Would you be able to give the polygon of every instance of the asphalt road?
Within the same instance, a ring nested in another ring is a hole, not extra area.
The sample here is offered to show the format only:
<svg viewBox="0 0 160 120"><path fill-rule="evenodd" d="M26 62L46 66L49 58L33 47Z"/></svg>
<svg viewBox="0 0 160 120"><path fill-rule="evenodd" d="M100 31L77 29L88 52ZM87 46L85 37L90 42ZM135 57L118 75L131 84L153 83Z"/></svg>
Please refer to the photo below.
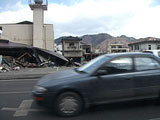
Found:
<svg viewBox="0 0 160 120"><path fill-rule="evenodd" d="M31 92L32 88L37 81L37 79L14 79L12 80L0 80L0 120L160 120L160 106L154 104L155 102L154 100L144 101L127 102L114 104L110 104L91 107L80 115L75 117L66 118L54 116L56 115L51 111L37 105L36 105L31 96Z"/></svg>

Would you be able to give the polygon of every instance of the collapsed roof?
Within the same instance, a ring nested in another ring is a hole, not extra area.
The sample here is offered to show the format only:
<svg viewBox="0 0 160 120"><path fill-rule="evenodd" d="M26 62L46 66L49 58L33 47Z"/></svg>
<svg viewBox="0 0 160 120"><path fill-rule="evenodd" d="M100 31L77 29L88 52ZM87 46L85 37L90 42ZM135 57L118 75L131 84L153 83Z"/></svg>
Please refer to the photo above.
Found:
<svg viewBox="0 0 160 120"><path fill-rule="evenodd" d="M63 56L62 55L55 52L54 52L47 50L35 47L30 46L28 45L17 43L12 42L8 40L0 39L0 55L9 56L11 56L16 58L20 58L26 55L27 55L30 61L31 62L38 63L36 64L40 64L45 61L42 60L47 60L53 62L54 62L55 65L59 66L66 65L68 63L68 59L67 59Z"/></svg>

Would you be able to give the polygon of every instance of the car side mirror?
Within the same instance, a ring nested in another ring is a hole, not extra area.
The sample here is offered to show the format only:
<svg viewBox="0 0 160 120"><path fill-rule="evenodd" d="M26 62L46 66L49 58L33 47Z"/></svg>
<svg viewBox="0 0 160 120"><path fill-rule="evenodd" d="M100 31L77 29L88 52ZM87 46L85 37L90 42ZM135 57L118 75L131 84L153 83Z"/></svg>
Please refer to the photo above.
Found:
<svg viewBox="0 0 160 120"><path fill-rule="evenodd" d="M97 76L102 75L106 75L108 73L107 70L98 70L96 73Z"/></svg>

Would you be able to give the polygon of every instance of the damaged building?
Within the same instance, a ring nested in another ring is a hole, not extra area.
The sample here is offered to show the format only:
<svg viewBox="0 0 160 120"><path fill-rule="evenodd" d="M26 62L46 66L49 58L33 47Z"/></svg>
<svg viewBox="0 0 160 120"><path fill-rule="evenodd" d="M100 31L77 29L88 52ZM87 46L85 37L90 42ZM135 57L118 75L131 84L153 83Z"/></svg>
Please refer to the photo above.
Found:
<svg viewBox="0 0 160 120"><path fill-rule="evenodd" d="M3 68L2 67L8 69L14 69L18 66L19 67L33 67L52 66L60 66L68 64L68 60L63 56L57 53L51 51L54 51L54 38L53 25L51 24L44 24L44 11L47 10L48 6L48 1L46 0L40 2L36 0L29 0L29 6L33 12L33 22L28 21L24 21L16 23L12 23L0 24L0 47L1 63L1 69Z"/></svg>
<svg viewBox="0 0 160 120"><path fill-rule="evenodd" d="M67 58L70 60L74 61L75 62L80 63L87 59L88 54L91 54L92 49L92 45L90 44L84 43L81 38L77 37L74 37L71 36L67 37L63 37L61 41L62 43L62 54Z"/></svg>
<svg viewBox="0 0 160 120"><path fill-rule="evenodd" d="M63 66L68 64L68 60L63 56L62 55L55 52L54 52L47 50L23 44L11 42L11 41L3 39L0 39L0 54L2 57L2 59L3 65L7 66L9 68L13 69L18 66L21 67L35 67L52 66Z"/></svg>
<svg viewBox="0 0 160 120"><path fill-rule="evenodd" d="M81 59L83 56L82 48L80 46L80 42L83 40L77 37L73 37L69 36L70 37L66 37L62 38L61 42L62 40L62 51L63 55L71 60L72 60L79 63L81 62Z"/></svg>

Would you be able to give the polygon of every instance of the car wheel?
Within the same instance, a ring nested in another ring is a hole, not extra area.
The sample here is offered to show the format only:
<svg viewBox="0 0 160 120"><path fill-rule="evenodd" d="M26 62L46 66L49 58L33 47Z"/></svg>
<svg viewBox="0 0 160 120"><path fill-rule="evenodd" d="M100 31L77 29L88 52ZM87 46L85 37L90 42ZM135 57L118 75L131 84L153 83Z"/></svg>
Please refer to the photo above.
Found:
<svg viewBox="0 0 160 120"><path fill-rule="evenodd" d="M82 99L77 93L73 92L65 92L59 95L58 96L55 103L54 108L56 112L57 115L62 116L74 116L78 114L82 111L83 105Z"/></svg>

